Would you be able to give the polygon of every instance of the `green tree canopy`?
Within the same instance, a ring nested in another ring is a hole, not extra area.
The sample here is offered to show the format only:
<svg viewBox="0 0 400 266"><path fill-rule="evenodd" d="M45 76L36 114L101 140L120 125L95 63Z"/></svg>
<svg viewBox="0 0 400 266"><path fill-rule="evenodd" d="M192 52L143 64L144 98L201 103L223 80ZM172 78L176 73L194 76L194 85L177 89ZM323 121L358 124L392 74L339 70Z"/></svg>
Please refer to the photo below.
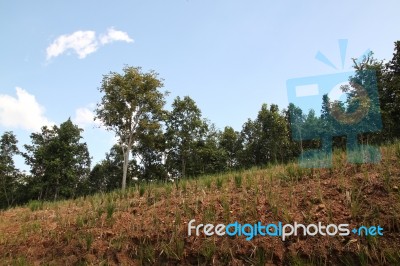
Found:
<svg viewBox="0 0 400 266"><path fill-rule="evenodd" d="M122 189L125 189L130 154L134 145L136 145L139 138L139 129L144 126L149 126L161 120L164 113L163 109L165 102L164 98L166 94L159 91L159 88L163 87L162 81L158 78L158 74L153 71L147 73L143 73L140 67L132 67L126 66L123 70L123 74L112 72L103 76L102 84L99 90L103 95L101 100L96 109L96 119L100 120L107 129L113 131L116 135L122 148L124 156L122 183Z"/></svg>
<svg viewBox="0 0 400 266"><path fill-rule="evenodd" d="M191 166L196 163L192 160L195 158L196 146L198 142L205 139L205 136L208 129L206 123L202 120L201 113L194 100L187 96L182 99L177 96L172 105L173 109L169 114L166 123L166 135L169 149L167 159L169 166L173 170L178 170L183 178L185 177L188 171L187 167L189 164L189 173Z"/></svg>
<svg viewBox="0 0 400 266"><path fill-rule="evenodd" d="M41 132L31 134L32 145L24 145L27 151L24 155L27 164L30 165L32 177L30 181L30 186L32 197L46 200L62 198L71 198L84 191L82 187L85 183L90 170L90 158L86 143L80 142L82 129L75 125L69 119L58 127L55 124L51 129L46 126L42 128Z"/></svg>
<svg viewBox="0 0 400 266"><path fill-rule="evenodd" d="M17 181L19 171L15 168L13 156L19 154L19 150L17 146L17 140L15 135L11 132L5 132L0 139L0 208L8 207L13 205L16 199L16 193L18 185L18 179Z"/></svg>

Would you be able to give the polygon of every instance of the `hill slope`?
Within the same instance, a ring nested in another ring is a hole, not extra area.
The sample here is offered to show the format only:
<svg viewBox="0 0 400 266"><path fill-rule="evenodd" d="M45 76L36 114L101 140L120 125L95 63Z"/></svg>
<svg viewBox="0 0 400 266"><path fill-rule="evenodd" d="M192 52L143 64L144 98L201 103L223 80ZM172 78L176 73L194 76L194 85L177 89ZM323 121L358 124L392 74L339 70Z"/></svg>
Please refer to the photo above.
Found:
<svg viewBox="0 0 400 266"><path fill-rule="evenodd" d="M400 145L393 145L382 149L382 163L357 166L347 164L345 153L334 153L334 168L311 171L299 168L295 163L214 176L206 176L196 180L184 180L176 184L144 184L129 188L125 193L118 191L107 194L100 194L74 200L49 203L32 202L26 206L0 212L0 259L4 264L23 265L39 264L60 265L86 264L121 265L160 264L271 265L337 264L391 265L400 263ZM377 225L383 228L383 236L358 236L354 234L347 236L289 236L284 242L281 237L257 236L248 242L245 236L206 236L202 234L188 236L188 222L195 218L194 226L201 223L226 224L237 221L241 223L298 223L349 224L349 228Z"/></svg>

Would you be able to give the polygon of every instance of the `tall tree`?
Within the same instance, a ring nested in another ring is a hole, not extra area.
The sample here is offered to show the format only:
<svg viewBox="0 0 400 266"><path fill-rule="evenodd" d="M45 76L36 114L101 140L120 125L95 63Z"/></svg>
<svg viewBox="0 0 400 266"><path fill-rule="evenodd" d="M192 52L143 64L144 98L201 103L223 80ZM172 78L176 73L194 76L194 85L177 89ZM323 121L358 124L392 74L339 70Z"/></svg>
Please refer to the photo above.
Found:
<svg viewBox="0 0 400 266"><path fill-rule="evenodd" d="M148 121L144 120L140 127L137 145L133 149L133 154L136 154L135 159L139 176L136 177L147 180L164 179L167 177L166 169L163 163L165 148L166 150L166 144L165 135L162 129L161 123L159 123L156 121Z"/></svg>
<svg viewBox="0 0 400 266"><path fill-rule="evenodd" d="M355 75L349 79L351 85L343 90L347 93L346 110L353 117L358 129L364 133L360 136L362 144L366 138L367 144L371 138L374 141L379 141L379 138L383 136L380 131L382 130L382 116L385 118L389 115L386 104L387 99L385 99L383 76L384 69L383 62L375 59L372 52L369 52L359 63L357 60L353 59L355 71Z"/></svg>
<svg viewBox="0 0 400 266"><path fill-rule="evenodd" d="M249 119L243 124L240 134L239 141L240 145L241 143L241 148L238 152L238 160L241 167L247 168L259 164L260 158L259 147L258 147L260 135L260 131L258 126L256 122Z"/></svg>
<svg viewBox="0 0 400 266"><path fill-rule="evenodd" d="M162 118L163 109L165 102L164 98L166 94L158 91L163 85L162 81L158 78L158 74L153 71L147 73L143 73L140 67L132 67L126 66L123 70L123 74L111 72L103 77L102 84L99 90L103 95L101 100L96 109L96 119L100 120L105 127L115 133L119 140L119 144L122 148L124 157L122 181L122 189L125 190L130 155L133 146L137 143L139 135L139 129L144 120L156 122Z"/></svg>
<svg viewBox="0 0 400 266"><path fill-rule="evenodd" d="M274 134L274 123L272 113L268 108L268 104L263 104L259 112L255 121L258 134L257 147L257 152L258 156L257 164L261 165L273 161L273 148L274 144L273 144L276 140ZM276 155L275 158L276 160Z"/></svg>
<svg viewBox="0 0 400 266"><path fill-rule="evenodd" d="M255 120L254 121L248 120L244 125L241 133L241 137L243 145L243 149L240 156L242 164L246 167L254 165L264 165L268 163L275 163L279 160L282 161L286 160L286 155L290 152L289 129L287 121L284 115L279 113L279 110L277 105L272 104L268 110L268 104L263 104Z"/></svg>
<svg viewBox="0 0 400 266"><path fill-rule="evenodd" d="M15 135L11 132L5 132L0 139L0 208L5 208L13 205L16 199L16 193L18 185L18 171L15 167L14 163L13 156L19 154L19 150L17 146L17 140Z"/></svg>
<svg viewBox="0 0 400 266"><path fill-rule="evenodd" d="M232 127L226 126L228 127L225 127L223 132L220 134L220 138L219 143L223 150L225 151L226 155L226 162L228 169L231 169L238 166L239 161L238 160L238 153L241 147L239 139L240 136L238 132L236 132Z"/></svg>
<svg viewBox="0 0 400 266"><path fill-rule="evenodd" d="M166 134L168 145L168 153L167 160L170 170L178 170L182 177L186 177L188 171L187 167L189 164L189 172L193 173L190 168L196 151L196 144L200 141L204 139L207 131L208 130L207 125L201 118L201 112L194 100L187 96L182 99L178 96L174 101L172 105L173 109L169 114L166 123Z"/></svg>
<svg viewBox="0 0 400 266"><path fill-rule="evenodd" d="M197 159L193 161L196 170L195 175L204 174L210 174L220 172L226 170L227 166L227 155L224 149L219 143L220 135L220 131L216 129L214 124L208 124L205 139L201 139L197 142L195 155ZM204 123L208 123L205 120Z"/></svg>
<svg viewBox="0 0 400 266"><path fill-rule="evenodd" d="M290 137L291 135L290 150L289 159L299 155L303 155L304 147L303 143L307 138L307 134L306 129L304 125L305 121L305 116L302 109L296 106L292 103L290 103L287 110L285 110L285 119L289 129Z"/></svg>
<svg viewBox="0 0 400 266"><path fill-rule="evenodd" d="M279 107L273 103L268 111L267 106L265 103L259 113L256 121L261 129L260 134L261 132L260 142L259 146L262 147L263 161L262 159L261 163L265 163L270 162L277 163L279 159L282 162L288 151L289 145L289 129L284 116L279 113Z"/></svg>
<svg viewBox="0 0 400 266"><path fill-rule="evenodd" d="M29 186L31 188L32 196L41 199L47 199L70 198L76 196L79 191L82 190L81 186L85 184L90 170L90 158L86 143L80 142L82 129L75 125L69 119L58 127L55 125L51 128L43 127L40 133L31 133L32 145L24 145L27 151L24 155L27 164L31 166L31 172L33 177Z"/></svg>
<svg viewBox="0 0 400 266"><path fill-rule="evenodd" d="M387 137L390 139L396 138L400 138L400 41L396 41L393 56L391 60L385 65L384 78L384 85L380 89L380 99L384 129Z"/></svg>

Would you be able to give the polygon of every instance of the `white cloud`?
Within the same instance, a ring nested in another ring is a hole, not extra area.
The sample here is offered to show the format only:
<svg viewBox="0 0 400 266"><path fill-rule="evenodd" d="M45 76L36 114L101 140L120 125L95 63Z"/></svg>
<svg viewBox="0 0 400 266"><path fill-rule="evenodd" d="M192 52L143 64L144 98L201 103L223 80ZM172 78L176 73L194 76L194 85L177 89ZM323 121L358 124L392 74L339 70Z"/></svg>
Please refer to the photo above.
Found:
<svg viewBox="0 0 400 266"><path fill-rule="evenodd" d="M102 123L98 120L94 120L94 113L88 108L84 107L82 108L78 108L75 113L75 118L73 119L74 123L78 125L80 127L84 128L91 125L96 126L100 126L101 124Z"/></svg>
<svg viewBox="0 0 400 266"><path fill-rule="evenodd" d="M100 46L116 41L122 41L132 43L133 39L130 38L126 32L116 30L113 28L109 28L106 34L101 34L99 38L96 37L96 31L77 31L71 34L67 35L62 35L58 37L54 42L47 47L46 52L47 56L47 60L51 60L50 59L71 51L75 52L78 56L78 58L83 59L88 55L95 52Z"/></svg>
<svg viewBox="0 0 400 266"><path fill-rule="evenodd" d="M46 125L49 126L54 125L54 123L47 119L44 115L45 109L36 100L34 95L30 94L22 88L16 87L16 98L8 95L0 95L0 125L7 127L21 128L26 130L39 131L41 127Z"/></svg>
<svg viewBox="0 0 400 266"><path fill-rule="evenodd" d="M126 32L115 30L114 28L110 28L106 31L108 32L104 35L101 35L99 39L101 44L105 44L110 43L114 41L124 41L130 43L134 42L132 41L134 40L130 38Z"/></svg>
<svg viewBox="0 0 400 266"><path fill-rule="evenodd" d="M52 57L56 57L60 55L69 50L73 50L77 53L79 58L82 59L86 57L87 55L96 51L98 47L98 43L96 37L96 33L93 31L77 31L69 35L62 35L55 40L47 49L47 59L51 59Z"/></svg>

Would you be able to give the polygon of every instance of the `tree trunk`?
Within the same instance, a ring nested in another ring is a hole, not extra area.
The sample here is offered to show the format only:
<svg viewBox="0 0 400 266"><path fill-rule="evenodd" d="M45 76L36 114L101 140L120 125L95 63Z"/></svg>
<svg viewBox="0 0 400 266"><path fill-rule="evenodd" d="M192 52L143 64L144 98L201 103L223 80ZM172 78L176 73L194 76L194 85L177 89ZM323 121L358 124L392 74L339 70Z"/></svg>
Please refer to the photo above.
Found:
<svg viewBox="0 0 400 266"><path fill-rule="evenodd" d="M303 142L302 138L301 131L299 131L300 133L300 148L301 156L300 154L301 158L301 161L303 161L303 152L304 154L303 147Z"/></svg>
<svg viewBox="0 0 400 266"><path fill-rule="evenodd" d="M10 207L10 203L7 195L6 187L7 186L3 185L4 194L6 198L7 203L7 207ZM6 178L5 176L4 178Z"/></svg>
<svg viewBox="0 0 400 266"><path fill-rule="evenodd" d="M186 151L184 150L183 149L181 156L181 178L185 178L186 176L186 166L187 162L186 160L188 156L187 155Z"/></svg>
<svg viewBox="0 0 400 266"><path fill-rule="evenodd" d="M186 161L184 157L182 159L182 178L185 178L186 176Z"/></svg>
<svg viewBox="0 0 400 266"><path fill-rule="evenodd" d="M127 149L123 149L124 157L123 170L122 187L122 191L125 191L126 185L127 171L128 169L130 150L129 148L125 148Z"/></svg>

